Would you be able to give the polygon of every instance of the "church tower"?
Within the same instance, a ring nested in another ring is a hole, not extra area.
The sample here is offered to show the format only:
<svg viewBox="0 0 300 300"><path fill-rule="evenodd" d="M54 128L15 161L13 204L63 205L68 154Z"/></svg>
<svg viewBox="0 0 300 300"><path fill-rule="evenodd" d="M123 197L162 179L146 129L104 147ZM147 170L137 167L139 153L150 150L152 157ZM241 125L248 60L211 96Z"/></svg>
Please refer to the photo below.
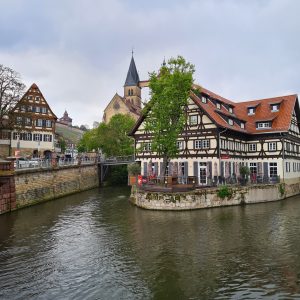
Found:
<svg viewBox="0 0 300 300"><path fill-rule="evenodd" d="M134 105L140 109L141 109L141 89L139 85L139 76L136 67L135 62L133 56L133 52L129 68L124 86L124 95L125 101L126 101Z"/></svg>

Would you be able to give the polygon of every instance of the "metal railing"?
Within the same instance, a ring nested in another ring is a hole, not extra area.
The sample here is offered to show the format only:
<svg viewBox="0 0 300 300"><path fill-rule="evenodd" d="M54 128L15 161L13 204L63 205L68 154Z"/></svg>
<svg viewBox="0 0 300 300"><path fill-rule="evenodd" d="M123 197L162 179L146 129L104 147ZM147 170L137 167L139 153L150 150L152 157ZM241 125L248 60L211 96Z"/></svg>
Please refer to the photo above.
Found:
<svg viewBox="0 0 300 300"><path fill-rule="evenodd" d="M97 163L98 159L96 158L90 158L87 157L83 158L78 158L74 159L74 158L44 159L38 159L18 160L18 159L14 161L14 166L16 170L21 169L26 169L45 168L58 167L62 166L81 165L93 164Z"/></svg>
<svg viewBox="0 0 300 300"><path fill-rule="evenodd" d="M128 155L130 156L122 156L108 157L102 156L99 158L99 162L101 163L108 164L118 164L134 162L134 156L132 155Z"/></svg>

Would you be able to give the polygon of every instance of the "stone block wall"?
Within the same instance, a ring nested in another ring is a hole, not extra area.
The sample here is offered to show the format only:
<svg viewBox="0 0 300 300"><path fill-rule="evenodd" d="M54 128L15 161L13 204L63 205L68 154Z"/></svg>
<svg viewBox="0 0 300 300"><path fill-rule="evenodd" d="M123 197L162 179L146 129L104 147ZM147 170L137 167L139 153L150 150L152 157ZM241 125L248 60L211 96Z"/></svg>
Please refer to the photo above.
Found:
<svg viewBox="0 0 300 300"><path fill-rule="evenodd" d="M14 178L13 163L11 162L0 161L0 214L3 213L8 212L15 209L16 208L16 204L15 185Z"/></svg>
<svg viewBox="0 0 300 300"><path fill-rule="evenodd" d="M19 208L49 200L97 187L99 183L97 171L97 165L82 165L80 166L71 166L54 169L43 169L21 170L16 172L15 177L16 199L16 208Z"/></svg>
<svg viewBox="0 0 300 300"><path fill-rule="evenodd" d="M274 185L258 185L242 187L229 187L231 193L231 197L220 198L218 195L218 188L204 188L193 191L176 193L160 192L149 192L137 189L133 185L131 197L131 202L136 205L142 208L156 210L185 210L205 208L227 206L251 203L256 203L274 201L280 200L292 195L291 194L287 194L290 187L283 186L283 190L280 189L280 184Z"/></svg>

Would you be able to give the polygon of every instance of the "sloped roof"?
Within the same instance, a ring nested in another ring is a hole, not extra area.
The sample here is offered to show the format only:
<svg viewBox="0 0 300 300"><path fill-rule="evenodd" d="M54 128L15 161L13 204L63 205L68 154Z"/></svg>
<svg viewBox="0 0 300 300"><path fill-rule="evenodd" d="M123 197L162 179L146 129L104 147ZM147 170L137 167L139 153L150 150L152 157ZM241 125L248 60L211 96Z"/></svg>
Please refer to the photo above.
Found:
<svg viewBox="0 0 300 300"><path fill-rule="evenodd" d="M200 107L217 126L248 134L257 134L273 132L284 132L288 131L291 122L292 114L296 104L299 105L297 94L249 101L237 102L232 101L218 95L198 85L193 85L193 89L199 89L202 95L207 95L215 100L218 100L221 104L225 104L225 106L221 105L221 109L217 109L215 104L211 101L207 101L207 103L203 103L198 95L191 91L190 96L193 101ZM272 128L264 128L256 130L256 122L272 121ZM143 121L146 115L142 115L137 122L131 133L132 135L138 128ZM271 112L271 104L276 104L280 104L279 112ZM253 115L248 115L248 107L256 107L255 114ZM229 125L226 118L230 118L235 120L234 125ZM236 121L245 123L245 127L243 130ZM225 107L231 106L233 109L233 113L230 113ZM296 107L296 110L299 114L299 108Z"/></svg>
<svg viewBox="0 0 300 300"><path fill-rule="evenodd" d="M132 56L130 64L127 75L126 80L124 86L138 86L139 80L139 76L136 67L135 62L133 56Z"/></svg>

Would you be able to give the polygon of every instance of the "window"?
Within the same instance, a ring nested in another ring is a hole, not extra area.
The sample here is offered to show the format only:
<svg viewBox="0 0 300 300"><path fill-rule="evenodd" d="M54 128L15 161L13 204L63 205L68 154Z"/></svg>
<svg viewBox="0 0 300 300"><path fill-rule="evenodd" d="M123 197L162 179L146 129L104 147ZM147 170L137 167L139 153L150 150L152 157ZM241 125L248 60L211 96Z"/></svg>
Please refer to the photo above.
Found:
<svg viewBox="0 0 300 300"><path fill-rule="evenodd" d="M28 100L32 100L32 96L28 96L27 98Z"/></svg>
<svg viewBox="0 0 300 300"><path fill-rule="evenodd" d="M245 128L245 123L241 122L240 126L242 130L243 129Z"/></svg>
<svg viewBox="0 0 300 300"><path fill-rule="evenodd" d="M232 126L234 124L233 120L229 118L228 120L228 124Z"/></svg>
<svg viewBox="0 0 300 300"><path fill-rule="evenodd" d="M143 151L145 151L150 152L151 150L151 143L149 142L147 142L143 144Z"/></svg>
<svg viewBox="0 0 300 300"><path fill-rule="evenodd" d="M210 141L208 140L202 140L202 147L203 149L207 149L210 148Z"/></svg>
<svg viewBox="0 0 300 300"><path fill-rule="evenodd" d="M229 113L233 113L233 111L232 107L228 107L228 109Z"/></svg>
<svg viewBox="0 0 300 300"><path fill-rule="evenodd" d="M254 143L250 144L249 145L249 152L255 152L257 148L256 145L257 144L252 144Z"/></svg>
<svg viewBox="0 0 300 300"><path fill-rule="evenodd" d="M221 109L221 105L218 101L216 104L217 109Z"/></svg>
<svg viewBox="0 0 300 300"><path fill-rule="evenodd" d="M32 106L28 106L27 109L28 112L32 112Z"/></svg>
<svg viewBox="0 0 300 300"><path fill-rule="evenodd" d="M286 172L290 172L290 163L288 162L286 162Z"/></svg>
<svg viewBox="0 0 300 300"><path fill-rule="evenodd" d="M26 108L23 104L20 109L22 112L26 112Z"/></svg>
<svg viewBox="0 0 300 300"><path fill-rule="evenodd" d="M207 98L203 96L202 95L201 101L202 99L202 103L207 103Z"/></svg>
<svg viewBox="0 0 300 300"><path fill-rule="evenodd" d="M194 125L198 123L198 116L196 115L190 115L189 118L189 123L190 125Z"/></svg>
<svg viewBox="0 0 300 300"><path fill-rule="evenodd" d="M47 108L46 107L42 107L41 109L42 113L45 113L43 114L47 113Z"/></svg>
<svg viewBox="0 0 300 300"><path fill-rule="evenodd" d="M27 126L31 126L31 122L32 123L31 119L26 117L25 120L25 125Z"/></svg>
<svg viewBox="0 0 300 300"><path fill-rule="evenodd" d="M271 111L274 112L278 112L279 110L279 104L272 104L271 107Z"/></svg>
<svg viewBox="0 0 300 300"><path fill-rule="evenodd" d="M44 134L44 142L52 142L52 135L48 134Z"/></svg>
<svg viewBox="0 0 300 300"><path fill-rule="evenodd" d="M23 118L18 116L16 119L17 126L18 125L22 125L23 122Z"/></svg>
<svg viewBox="0 0 300 300"><path fill-rule="evenodd" d="M248 110L248 115L254 115L255 113L255 108L253 107L249 107Z"/></svg>
<svg viewBox="0 0 300 300"><path fill-rule="evenodd" d="M42 136L44 135L40 134L33 134L33 140L36 141L42 141Z"/></svg>
<svg viewBox="0 0 300 300"><path fill-rule="evenodd" d="M38 127L42 127L43 125L43 120L41 119L37 119L36 122L36 126Z"/></svg>
<svg viewBox="0 0 300 300"><path fill-rule="evenodd" d="M180 150L184 149L183 148L183 141L177 141L176 144L177 144L177 148Z"/></svg>
<svg viewBox="0 0 300 300"><path fill-rule="evenodd" d="M201 141L200 140L196 140L195 143L195 149L201 149Z"/></svg>
<svg viewBox="0 0 300 300"><path fill-rule="evenodd" d="M277 163L275 162L270 162L269 165L269 176L272 177L276 177L278 176L277 167Z"/></svg>
<svg viewBox="0 0 300 300"><path fill-rule="evenodd" d="M39 113L40 111L40 107L35 107L35 112Z"/></svg>
<svg viewBox="0 0 300 300"><path fill-rule="evenodd" d="M36 102L39 102L40 101L40 97L38 96L36 96L35 99Z"/></svg>
<svg viewBox="0 0 300 300"><path fill-rule="evenodd" d="M13 134L13 139L15 140L19 139L20 135L19 133L15 132Z"/></svg>
<svg viewBox="0 0 300 300"><path fill-rule="evenodd" d="M32 134L30 133L23 133L23 140L28 141L32 141Z"/></svg>
<svg viewBox="0 0 300 300"><path fill-rule="evenodd" d="M195 140L195 149L206 149L210 148L210 141L208 140Z"/></svg>
<svg viewBox="0 0 300 300"><path fill-rule="evenodd" d="M50 120L46 120L46 127L51 128L52 126L52 122Z"/></svg>
<svg viewBox="0 0 300 300"><path fill-rule="evenodd" d="M271 128L271 122L258 122L257 125L257 129L270 128Z"/></svg>
<svg viewBox="0 0 300 300"><path fill-rule="evenodd" d="M275 142L269 142L268 145L268 150L271 151L276 151L277 149L277 143Z"/></svg>

